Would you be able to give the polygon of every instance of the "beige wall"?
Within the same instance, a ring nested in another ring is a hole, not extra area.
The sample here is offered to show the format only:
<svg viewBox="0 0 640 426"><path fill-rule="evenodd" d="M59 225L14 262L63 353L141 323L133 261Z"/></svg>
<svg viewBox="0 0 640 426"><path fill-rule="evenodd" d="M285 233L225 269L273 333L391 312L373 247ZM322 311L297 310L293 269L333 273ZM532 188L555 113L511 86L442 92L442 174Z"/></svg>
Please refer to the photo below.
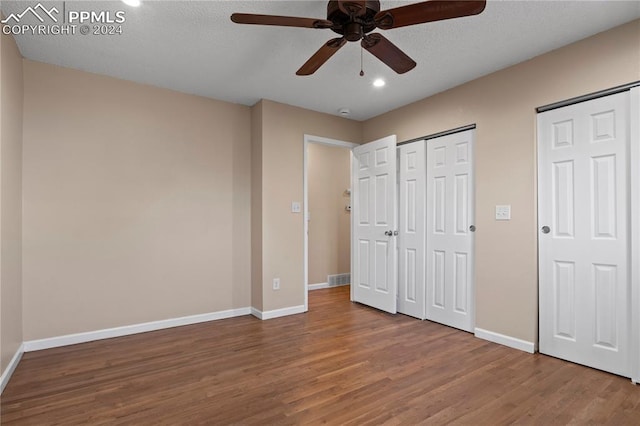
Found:
<svg viewBox="0 0 640 426"><path fill-rule="evenodd" d="M144 322L250 306L250 233L251 123L250 108L25 60L24 65L23 261L24 340L30 340Z"/></svg>
<svg viewBox="0 0 640 426"><path fill-rule="evenodd" d="M536 107L572 97L611 87L640 79L640 20L630 23L538 57L364 122L364 140L371 140L395 133L401 141L473 123L477 123L476 174L476 249L477 327L532 342L537 341L537 233L536 210ZM512 204L512 220L508 222L495 222L495 204Z"/></svg>
<svg viewBox="0 0 640 426"><path fill-rule="evenodd" d="M12 36L1 34L0 39L0 372L3 372L23 341L22 326L22 238L21 234L22 208L22 139L23 117L23 82L22 59Z"/></svg>
<svg viewBox="0 0 640 426"><path fill-rule="evenodd" d="M283 308L304 305L303 240L303 213L291 213L291 201L303 202L303 144L304 134L319 136L356 143L361 141L362 123L265 100L262 104L262 268L263 310L268 311ZM272 290L272 280L275 276L281 278L281 289L277 291Z"/></svg>
<svg viewBox="0 0 640 426"><path fill-rule="evenodd" d="M306 133L355 143L396 133L400 141L471 123L477 123L476 179L477 183L477 327L530 341L536 341L537 303L535 172L535 106L640 79L640 21L636 21L362 123L265 100L250 108L24 60L24 121L22 177L22 314L20 310L20 202L20 83L20 59L14 43L2 36L1 216L0 301L2 369L21 341L34 339L247 306L266 311L303 304L303 214L290 213L291 201L302 201L303 138ZM512 204L513 221L497 223L493 218L495 204ZM281 291L272 290L272 278L281 277Z"/></svg>
<svg viewBox="0 0 640 426"><path fill-rule="evenodd" d="M313 143L309 143L307 159L308 187L308 207L310 215L308 245L309 249L308 278L310 284L327 282L327 274L350 273L350 214L345 208L350 203L350 198L346 191L350 186L350 150L343 148Z"/></svg>

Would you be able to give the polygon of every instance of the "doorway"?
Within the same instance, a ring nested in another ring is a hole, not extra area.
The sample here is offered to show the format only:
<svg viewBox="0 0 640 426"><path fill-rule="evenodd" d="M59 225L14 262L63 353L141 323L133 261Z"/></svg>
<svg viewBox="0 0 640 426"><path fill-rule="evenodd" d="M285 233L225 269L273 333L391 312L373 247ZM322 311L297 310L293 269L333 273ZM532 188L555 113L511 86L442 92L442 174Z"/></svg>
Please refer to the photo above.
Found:
<svg viewBox="0 0 640 426"><path fill-rule="evenodd" d="M353 143L309 135L304 136L304 171L303 175L304 197L304 276L305 288L304 295L305 311L308 310L308 291L343 285L350 281L350 232L351 188L350 182L351 170L351 149L359 145Z"/></svg>

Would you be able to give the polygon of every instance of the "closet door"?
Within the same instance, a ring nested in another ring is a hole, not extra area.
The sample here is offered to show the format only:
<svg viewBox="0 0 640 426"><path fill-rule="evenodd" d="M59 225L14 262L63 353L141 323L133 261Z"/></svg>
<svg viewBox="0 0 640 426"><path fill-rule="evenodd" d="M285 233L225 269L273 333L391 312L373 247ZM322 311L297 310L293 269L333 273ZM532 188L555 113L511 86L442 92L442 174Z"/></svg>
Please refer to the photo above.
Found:
<svg viewBox="0 0 640 426"><path fill-rule="evenodd" d="M475 322L474 259L474 180L473 169L474 147L474 130L468 130L427 141L427 207L426 254L427 270L426 283L427 319L467 331L473 331Z"/></svg>
<svg viewBox="0 0 640 426"><path fill-rule="evenodd" d="M352 294L354 301L392 313L397 312L397 265L396 246L397 222L396 218L397 208L396 185L397 180L396 159L396 136L394 135L353 148L352 179Z"/></svg>
<svg viewBox="0 0 640 426"><path fill-rule="evenodd" d="M625 92L538 114L538 183L540 338L540 351L549 355L630 377L630 324L631 290L629 272L629 184L628 163L629 93Z"/></svg>
<svg viewBox="0 0 640 426"><path fill-rule="evenodd" d="M425 189L426 179L426 163L425 140L403 145L398 148L399 160L399 225L398 248L399 272L398 295L398 312L425 320L425 247L426 193Z"/></svg>

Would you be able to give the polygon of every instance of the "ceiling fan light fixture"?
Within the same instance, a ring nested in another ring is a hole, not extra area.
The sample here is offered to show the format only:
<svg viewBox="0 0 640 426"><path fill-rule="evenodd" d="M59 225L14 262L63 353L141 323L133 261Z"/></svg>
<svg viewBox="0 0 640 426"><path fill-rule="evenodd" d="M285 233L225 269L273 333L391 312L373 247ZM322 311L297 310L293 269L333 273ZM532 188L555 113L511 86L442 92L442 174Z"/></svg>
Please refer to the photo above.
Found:
<svg viewBox="0 0 640 426"><path fill-rule="evenodd" d="M123 3L129 6L134 7L139 7L141 4L141 0L121 0Z"/></svg>
<svg viewBox="0 0 640 426"><path fill-rule="evenodd" d="M373 81L373 86L378 88L382 87L386 85L386 83L383 79L379 78Z"/></svg>
<svg viewBox="0 0 640 426"><path fill-rule="evenodd" d="M373 32L376 28L384 30L480 14L486 6L486 0L445 1L441 0L428 0L380 11L380 0L329 0L327 4L327 19L271 15L236 13L231 14L231 21L240 24L265 25L305 28L328 29L341 36L328 41L295 73L299 75L310 76L347 42L360 42L362 48L366 50L398 74L404 74L417 66L416 62L380 33ZM361 68L360 76L365 75Z"/></svg>

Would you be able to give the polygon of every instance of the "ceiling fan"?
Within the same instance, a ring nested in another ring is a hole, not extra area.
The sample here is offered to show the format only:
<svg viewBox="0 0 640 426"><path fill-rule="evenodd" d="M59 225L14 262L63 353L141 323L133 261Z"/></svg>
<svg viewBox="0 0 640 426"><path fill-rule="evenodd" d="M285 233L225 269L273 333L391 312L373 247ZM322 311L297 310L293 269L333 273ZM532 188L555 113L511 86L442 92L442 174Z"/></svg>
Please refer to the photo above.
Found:
<svg viewBox="0 0 640 426"><path fill-rule="evenodd" d="M399 74L406 73L415 67L417 63L380 33L370 33L377 28L383 30L479 14L485 9L486 0L454 1L431 0L380 11L380 2L376 0L330 0L327 6L327 19L320 19L284 16L236 13L231 15L231 20L236 23L322 29L330 29L341 36L328 41L295 73L299 75L311 75L317 70L348 41L354 42L360 41L362 47Z"/></svg>

